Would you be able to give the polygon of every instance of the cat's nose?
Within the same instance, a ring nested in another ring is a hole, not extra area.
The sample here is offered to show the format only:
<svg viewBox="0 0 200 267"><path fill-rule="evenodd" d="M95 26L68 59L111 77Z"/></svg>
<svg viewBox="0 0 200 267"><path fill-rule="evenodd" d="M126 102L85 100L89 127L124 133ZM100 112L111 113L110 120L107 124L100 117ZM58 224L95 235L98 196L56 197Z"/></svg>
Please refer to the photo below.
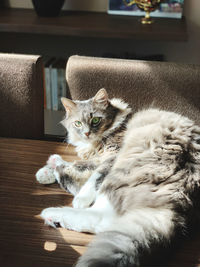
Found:
<svg viewBox="0 0 200 267"><path fill-rule="evenodd" d="M85 132L85 134L88 138L90 134L90 132Z"/></svg>

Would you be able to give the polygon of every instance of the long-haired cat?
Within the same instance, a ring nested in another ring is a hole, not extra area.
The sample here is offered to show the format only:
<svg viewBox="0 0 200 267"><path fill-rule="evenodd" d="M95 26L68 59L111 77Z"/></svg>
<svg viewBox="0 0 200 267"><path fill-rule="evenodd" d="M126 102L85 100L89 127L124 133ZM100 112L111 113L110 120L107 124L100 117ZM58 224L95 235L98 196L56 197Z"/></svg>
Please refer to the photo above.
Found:
<svg viewBox="0 0 200 267"><path fill-rule="evenodd" d="M195 216L198 211L200 176L200 128L191 120L176 113L153 109L143 110L133 115L130 106L119 99L109 99L105 89L100 89L93 98L83 101L73 101L63 97L62 102L66 110L66 117L62 123L68 131L68 143L74 145L79 156L83 160L72 163L66 162L58 155L52 155L47 162L47 165L37 172L36 177L40 183L50 183L57 180L61 187L71 192L74 196L73 207L48 208L42 211L41 216L47 224L54 227L59 226L81 232L89 232L98 234L96 238L90 245L87 252L78 260L77 267L96 266L139 266L142 252L151 250L154 245L170 241L178 230L182 231L190 222L190 218Z"/></svg>

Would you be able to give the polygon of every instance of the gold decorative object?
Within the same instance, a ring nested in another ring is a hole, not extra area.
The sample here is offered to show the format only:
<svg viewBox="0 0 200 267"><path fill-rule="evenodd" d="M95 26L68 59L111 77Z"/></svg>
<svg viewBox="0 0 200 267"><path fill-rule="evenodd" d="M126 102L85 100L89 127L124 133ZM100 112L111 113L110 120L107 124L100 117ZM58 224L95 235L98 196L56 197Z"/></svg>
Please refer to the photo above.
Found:
<svg viewBox="0 0 200 267"><path fill-rule="evenodd" d="M145 17L141 19L141 23L144 24L152 24L153 22L152 18L150 17L150 13L158 8L162 0L133 0L129 1L127 0L123 0L125 5L127 6L131 6L131 5L135 4L142 10L146 12Z"/></svg>

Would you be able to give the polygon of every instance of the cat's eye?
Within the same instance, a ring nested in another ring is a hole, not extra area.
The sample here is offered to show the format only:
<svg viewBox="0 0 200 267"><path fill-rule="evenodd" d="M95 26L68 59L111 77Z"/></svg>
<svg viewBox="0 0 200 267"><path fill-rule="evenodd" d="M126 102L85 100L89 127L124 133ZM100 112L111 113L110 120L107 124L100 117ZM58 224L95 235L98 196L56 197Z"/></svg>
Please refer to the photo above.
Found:
<svg viewBox="0 0 200 267"><path fill-rule="evenodd" d="M99 117L93 117L91 121L91 125L94 127L98 125L99 125L100 121L101 123L101 118Z"/></svg>
<svg viewBox="0 0 200 267"><path fill-rule="evenodd" d="M81 127L82 125L83 124L79 121L75 121L74 124L76 127Z"/></svg>

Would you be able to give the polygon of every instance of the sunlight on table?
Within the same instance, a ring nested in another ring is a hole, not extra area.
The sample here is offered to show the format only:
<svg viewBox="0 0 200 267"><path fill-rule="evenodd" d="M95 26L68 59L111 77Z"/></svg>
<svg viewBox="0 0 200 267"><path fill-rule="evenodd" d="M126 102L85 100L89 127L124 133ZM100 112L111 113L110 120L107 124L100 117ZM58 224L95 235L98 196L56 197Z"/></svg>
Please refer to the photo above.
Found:
<svg viewBox="0 0 200 267"><path fill-rule="evenodd" d="M55 242L47 241L44 243L44 249L48 251L55 251L57 247L57 244Z"/></svg>

